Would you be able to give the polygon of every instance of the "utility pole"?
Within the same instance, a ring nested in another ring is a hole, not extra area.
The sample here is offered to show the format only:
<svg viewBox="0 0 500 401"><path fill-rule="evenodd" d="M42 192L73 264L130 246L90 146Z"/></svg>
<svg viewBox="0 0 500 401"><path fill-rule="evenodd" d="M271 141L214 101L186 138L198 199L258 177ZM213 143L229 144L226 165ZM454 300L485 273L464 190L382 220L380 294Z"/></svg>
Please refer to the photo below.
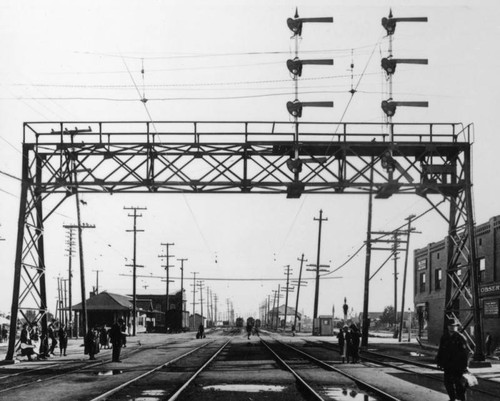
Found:
<svg viewBox="0 0 500 401"><path fill-rule="evenodd" d="M396 327L397 323L397 283L398 279L397 264L397 260L399 259L398 255L399 255L398 249L399 243L399 234L396 230L393 234L393 243L394 241L393 247L394 275L394 324Z"/></svg>
<svg viewBox="0 0 500 401"><path fill-rule="evenodd" d="M193 274L193 285L192 283L193 289L193 303L192 301L193 309L193 314L192 312L193 318L193 329L196 329L195 322L195 314L196 296L196 275L200 273L198 272L193 272L190 274Z"/></svg>
<svg viewBox="0 0 500 401"><path fill-rule="evenodd" d="M56 315L59 321L61 321L62 314L61 307L62 298L61 293L62 295L61 288L61 279L60 274L57 278L57 296L56 311Z"/></svg>
<svg viewBox="0 0 500 401"><path fill-rule="evenodd" d="M276 329L278 332L279 324L279 300L281 297L280 288L280 284L278 284L277 299L277 314L276 325Z"/></svg>
<svg viewBox="0 0 500 401"><path fill-rule="evenodd" d="M314 218L314 221L319 221L318 240L317 255L316 272L315 289L314 310L313 317L315 320L318 316L318 307L319 295L320 273L320 257L321 243L321 239L322 221L328 221L327 217L323 219L323 212L321 209L319 213L319 218Z"/></svg>
<svg viewBox="0 0 500 401"><path fill-rule="evenodd" d="M63 320L61 320L66 326L66 328L68 323L67 314L67 285L68 279L61 279L61 281L63 285L63 290L62 288L63 294L63 298L62 303L64 312L63 316Z"/></svg>
<svg viewBox="0 0 500 401"><path fill-rule="evenodd" d="M278 292L277 290L272 290L273 294L273 313L271 317L271 328L275 327L274 326L274 318L276 315L276 320L277 318L276 301L277 296Z"/></svg>
<svg viewBox="0 0 500 401"><path fill-rule="evenodd" d="M219 321L217 311L218 298L217 294L214 294L214 298L215 304L214 303L215 318L216 322L218 319Z"/></svg>
<svg viewBox="0 0 500 401"><path fill-rule="evenodd" d="M98 294L99 292L99 272L101 272L104 270L93 270L93 272L96 272L96 281L95 294Z"/></svg>
<svg viewBox="0 0 500 401"><path fill-rule="evenodd" d="M133 210L133 214L128 214L128 217L133 217L133 230L126 230L126 232L133 232L133 261L132 265L126 265L133 267L133 315L132 323L133 329L132 335L135 336L136 334L136 271L137 267L144 267L137 264L137 232L144 232L144 230L137 230L137 218L143 215L136 212L139 210L147 210L147 208L135 207L124 207L124 210Z"/></svg>
<svg viewBox="0 0 500 401"><path fill-rule="evenodd" d="M181 259L176 259L181 262L180 270L181 272L181 306L182 326L184 327L185 322L184 319L184 262L189 260L186 258L179 258Z"/></svg>
<svg viewBox="0 0 500 401"><path fill-rule="evenodd" d="M172 255L169 254L169 250L170 246L174 246L176 244L172 243L163 243L160 245L165 246L166 254L162 255L158 255L159 258L166 258L166 264L161 266L165 268L166 274L166 299L165 322L165 329L168 333L167 314L170 308L169 305L169 284L171 280L169 278L169 268L172 267L169 262L171 257L175 257L176 256Z"/></svg>
<svg viewBox="0 0 500 401"><path fill-rule="evenodd" d="M209 322L211 321L210 308L210 290L208 286L206 287L207 293L207 327L209 326Z"/></svg>
<svg viewBox="0 0 500 401"><path fill-rule="evenodd" d="M288 294L293 291L294 287L289 287L289 279L291 272L290 265L287 265L285 266L286 270L285 274L287 278L285 290L286 290L285 307L284 327L284 331L286 331L287 310L288 308Z"/></svg>
<svg viewBox="0 0 500 401"><path fill-rule="evenodd" d="M269 327L270 323L270 294L268 294L267 299L267 312L266 327Z"/></svg>
<svg viewBox="0 0 500 401"><path fill-rule="evenodd" d="M83 242L83 229L95 228L97 226L85 223L81 224L80 204L78 195L78 191L76 191L77 217L77 225L63 225L64 228L71 229L77 229L78 231L79 252L80 272L81 289L82 307L82 333L84 337L87 332L87 313L86 300L85 269L84 265ZM76 337L78 337L78 332L76 332Z"/></svg>
<svg viewBox="0 0 500 401"><path fill-rule="evenodd" d="M369 326L370 322L368 314L369 300L369 284L370 276L371 254L371 240L372 220L373 198L373 166L370 170L370 184L368 206L367 236L366 243L365 269L364 284L363 313L362 331L361 346L365 347L368 346L368 342ZM371 163L372 167L374 163L374 158L372 155Z"/></svg>
<svg viewBox="0 0 500 401"><path fill-rule="evenodd" d="M204 282L203 280L199 280L197 284L199 286L200 292L200 297L201 315L201 324L203 324L203 316L204 318L203 311L203 296Z"/></svg>
<svg viewBox="0 0 500 401"><path fill-rule="evenodd" d="M66 241L68 256L68 294L69 316L69 337L72 338L73 336L73 326L72 305L72 276L73 278L72 269L72 260L74 249L75 242L74 241L74 228L70 226L66 226L62 226L67 229L66 235L67 233Z"/></svg>
<svg viewBox="0 0 500 401"><path fill-rule="evenodd" d="M215 325L216 317L214 317L213 300L213 296L212 289L210 289L210 311L212 323L212 326L215 327Z"/></svg>
<svg viewBox="0 0 500 401"><path fill-rule="evenodd" d="M301 286L305 286L307 284L306 282L301 280L302 275L303 263L308 261L304 259L304 255L303 253L300 259L297 260L300 260L299 278L298 281L294 282L297 287L297 294L295 307L294 324L294 325L296 329L297 319L299 301L300 289Z"/></svg>
<svg viewBox="0 0 500 401"><path fill-rule="evenodd" d="M406 281L407 273L408 259L409 249L410 237L410 233L416 229L411 227L412 220L415 218L415 215L410 215L406 220L408 221L406 233L407 237L406 242L405 263L404 265L403 284L402 293L400 322L398 342L401 342L402 336L403 320L404 313L405 295ZM408 338L410 343L411 336L410 327L409 329L409 336Z"/></svg>

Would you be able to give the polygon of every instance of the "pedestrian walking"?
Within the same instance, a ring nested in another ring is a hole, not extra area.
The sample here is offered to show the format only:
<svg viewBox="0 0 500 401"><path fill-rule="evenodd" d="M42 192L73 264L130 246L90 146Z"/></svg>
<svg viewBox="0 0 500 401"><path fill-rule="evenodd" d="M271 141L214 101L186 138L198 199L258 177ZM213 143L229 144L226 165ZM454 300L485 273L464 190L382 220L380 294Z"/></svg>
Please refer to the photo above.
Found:
<svg viewBox="0 0 500 401"><path fill-rule="evenodd" d="M351 350L352 345L351 340L351 334L349 333L349 329L347 325L344 325L342 329L337 336L338 340L339 348L340 356L341 354L342 363L349 363L349 359L352 351Z"/></svg>
<svg viewBox="0 0 500 401"><path fill-rule="evenodd" d="M444 384L451 401L459 400L465 401L466 392L466 388L462 380L462 375L467 372L469 351L467 345L464 335L458 332L459 324L454 321L450 321L448 328L443 335L441 339L436 360L438 366L444 370Z"/></svg>
<svg viewBox="0 0 500 401"><path fill-rule="evenodd" d="M122 341L123 337L122 332L123 319L119 318L118 321L113 324L109 332L109 336L112 346L112 362L120 362L120 353L122 345Z"/></svg>
<svg viewBox="0 0 500 401"><path fill-rule="evenodd" d="M95 355L99 353L99 339L97 329L97 327L92 327L94 328L89 329L85 337L84 342L84 351L85 355L89 354L89 360L96 360Z"/></svg>
<svg viewBox="0 0 500 401"><path fill-rule="evenodd" d="M107 330L105 323L100 330L99 335L100 340L100 344L101 348L109 349L109 341L108 328Z"/></svg>
<svg viewBox="0 0 500 401"><path fill-rule="evenodd" d="M126 347L127 340L127 336L126 329L127 331L127 326L122 319L122 323L120 327L121 328L122 336L122 346L125 347Z"/></svg>
<svg viewBox="0 0 500 401"><path fill-rule="evenodd" d="M250 337L252 333L253 324L252 326L251 322L247 321L246 332L247 330L247 337L249 341L250 339Z"/></svg>
<svg viewBox="0 0 500 401"><path fill-rule="evenodd" d="M360 339L360 335L359 331L357 327L353 322L350 326L351 345L351 352L352 362L354 363L358 363L359 361L359 353Z"/></svg>
<svg viewBox="0 0 500 401"><path fill-rule="evenodd" d="M46 329L42 329L39 336L40 340L39 352L40 358L44 359L50 357L49 350L50 350L49 343L49 339L48 334Z"/></svg>
<svg viewBox="0 0 500 401"><path fill-rule="evenodd" d="M47 335L48 333L48 338L50 341L50 348L48 353L52 355L54 355L54 351L58 343L57 340L56 335L55 324L55 320L53 319L51 323L49 325Z"/></svg>
<svg viewBox="0 0 500 401"><path fill-rule="evenodd" d="M61 325L58 331L58 335L60 352L60 356L66 356L67 345L68 341L68 335L65 324L61 324Z"/></svg>
<svg viewBox="0 0 500 401"><path fill-rule="evenodd" d="M204 328L203 324L200 324L198 328L197 336L196 337L200 339L205 338L204 329Z"/></svg>
<svg viewBox="0 0 500 401"><path fill-rule="evenodd" d="M488 331L486 334L485 345L486 356L490 356L491 354L491 349L493 340L491 335Z"/></svg>

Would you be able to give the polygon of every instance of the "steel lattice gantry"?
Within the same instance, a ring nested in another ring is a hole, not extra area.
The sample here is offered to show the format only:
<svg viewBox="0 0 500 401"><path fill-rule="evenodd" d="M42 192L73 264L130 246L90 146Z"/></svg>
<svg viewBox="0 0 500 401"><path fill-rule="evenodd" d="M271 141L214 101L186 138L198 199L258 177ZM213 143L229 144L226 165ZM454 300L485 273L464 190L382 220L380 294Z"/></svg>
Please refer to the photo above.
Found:
<svg viewBox="0 0 500 401"><path fill-rule="evenodd" d="M218 193L285 194L289 197L298 197L302 194L369 194L372 189L381 198L393 195L416 194L425 197L449 224L449 259L446 299L446 312L460 320L463 329L474 326L474 335L468 338L478 357L482 355L481 329L476 278L477 274L471 183L471 151L470 128L457 124L393 124L389 126L372 123L209 122L59 122L57 123L24 123L22 184L15 265L15 272L8 359L14 356L17 319L21 317L31 322L41 322L43 330L47 325L46 264L44 253L44 225L52 213L69 197L77 193ZM444 201L450 202L449 215L444 215L437 207ZM461 277L455 274L458 263L469 268ZM49 197L52 203L50 209L44 204ZM394 142L385 131L389 128Z"/></svg>

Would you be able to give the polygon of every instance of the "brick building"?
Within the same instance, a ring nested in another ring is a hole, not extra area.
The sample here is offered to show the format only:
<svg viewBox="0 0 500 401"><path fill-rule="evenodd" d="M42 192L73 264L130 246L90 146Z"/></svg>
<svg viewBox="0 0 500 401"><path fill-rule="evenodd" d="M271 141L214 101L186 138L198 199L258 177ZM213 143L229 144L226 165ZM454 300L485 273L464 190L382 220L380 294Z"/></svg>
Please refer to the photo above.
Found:
<svg viewBox="0 0 500 401"><path fill-rule="evenodd" d="M425 248L414 250L414 300L419 334L423 339L427 338L430 343L437 344L443 331L445 298L446 274L448 259L448 239L446 238L440 242L428 244ZM479 271L478 277L483 334L490 332L494 337L499 336L500 330L500 236L498 232L500 228L500 216L495 216L486 223L477 226L475 230ZM457 275L464 274L460 266L465 264L464 260L459 259ZM453 309L464 309L469 306L458 302ZM473 327L469 326L468 331L473 335ZM497 343L500 338L496 338Z"/></svg>

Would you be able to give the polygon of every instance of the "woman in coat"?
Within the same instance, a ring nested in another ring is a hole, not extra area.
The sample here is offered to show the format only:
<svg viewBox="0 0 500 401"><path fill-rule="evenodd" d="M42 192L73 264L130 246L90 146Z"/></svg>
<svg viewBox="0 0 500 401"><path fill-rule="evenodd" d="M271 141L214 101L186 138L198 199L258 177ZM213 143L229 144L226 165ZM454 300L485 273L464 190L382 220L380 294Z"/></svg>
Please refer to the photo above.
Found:
<svg viewBox="0 0 500 401"><path fill-rule="evenodd" d="M349 358L351 351L351 335L349 332L348 327L346 324L341 331L339 333L337 337L338 338L339 348L342 360L342 363L346 363L345 362L349 363Z"/></svg>
<svg viewBox="0 0 500 401"><path fill-rule="evenodd" d="M68 340L68 335L66 329L66 327L64 323L62 323L58 331L58 335L60 352L60 356L66 356L66 352Z"/></svg>

